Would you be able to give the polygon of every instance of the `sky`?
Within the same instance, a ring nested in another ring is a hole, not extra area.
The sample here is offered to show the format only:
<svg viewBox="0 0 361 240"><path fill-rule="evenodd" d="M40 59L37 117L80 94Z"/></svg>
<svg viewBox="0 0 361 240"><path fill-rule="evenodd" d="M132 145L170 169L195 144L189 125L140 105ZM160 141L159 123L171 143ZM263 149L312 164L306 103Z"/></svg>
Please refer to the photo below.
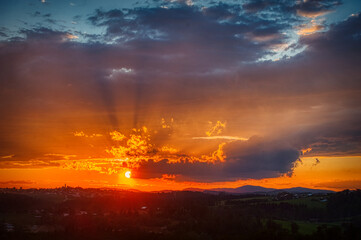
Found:
<svg viewBox="0 0 361 240"><path fill-rule="evenodd" d="M361 1L355 0L227 0L223 1L187 0L141 0L107 1L85 0L3 0L0 6L0 187L46 188L65 185L87 187L105 187L148 191L230 187L249 185L277 188L302 187L336 190L361 188ZM131 171L131 179L124 176L127 171Z"/></svg>

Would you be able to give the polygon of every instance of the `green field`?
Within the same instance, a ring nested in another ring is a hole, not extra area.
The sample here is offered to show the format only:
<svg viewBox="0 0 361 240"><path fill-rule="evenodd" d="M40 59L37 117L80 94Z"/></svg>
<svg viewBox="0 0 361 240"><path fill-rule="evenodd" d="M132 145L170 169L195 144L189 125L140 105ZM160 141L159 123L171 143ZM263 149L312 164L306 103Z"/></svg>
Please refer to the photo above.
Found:
<svg viewBox="0 0 361 240"><path fill-rule="evenodd" d="M252 197L242 198L229 200L232 201L249 201L258 200L271 201L272 199L272 197L268 196L254 196L256 197Z"/></svg>
<svg viewBox="0 0 361 240"><path fill-rule="evenodd" d="M327 206L327 202L322 202L316 197L305 197L307 198L302 198L287 200L277 201L277 203L285 202L286 203L297 205L305 205L309 208L320 208L325 209Z"/></svg>
<svg viewBox="0 0 361 240"><path fill-rule="evenodd" d="M315 232L317 231L317 227L322 225L333 226L338 226L341 224L339 223L325 223L319 222L315 223L306 221L292 221L298 225L298 232L305 235L310 235ZM273 220L277 223L282 225L282 227L291 231L291 226L292 222L291 221L277 220Z"/></svg>

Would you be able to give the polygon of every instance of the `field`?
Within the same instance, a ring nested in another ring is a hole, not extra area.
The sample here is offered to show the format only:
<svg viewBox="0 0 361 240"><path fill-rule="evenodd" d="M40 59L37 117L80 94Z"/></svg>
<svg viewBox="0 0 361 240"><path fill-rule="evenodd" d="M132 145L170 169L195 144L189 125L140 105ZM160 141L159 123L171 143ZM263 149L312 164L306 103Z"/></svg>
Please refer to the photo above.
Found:
<svg viewBox="0 0 361 240"><path fill-rule="evenodd" d="M264 235L269 239L299 240L306 239L356 239L361 237L361 226L360 191L346 192L324 195L295 195L291 194L263 195L208 194L197 192L185 192L181 191L153 193L73 188L25 191L3 190L0 196L0 239L88 239L123 239L228 239L264 239Z"/></svg>

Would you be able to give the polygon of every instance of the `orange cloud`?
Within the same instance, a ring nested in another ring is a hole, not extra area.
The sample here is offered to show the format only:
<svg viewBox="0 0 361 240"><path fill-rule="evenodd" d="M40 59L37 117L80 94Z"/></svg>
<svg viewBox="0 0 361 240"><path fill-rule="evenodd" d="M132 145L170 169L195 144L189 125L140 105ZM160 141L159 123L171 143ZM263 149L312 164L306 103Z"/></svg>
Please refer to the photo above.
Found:
<svg viewBox="0 0 361 240"><path fill-rule="evenodd" d="M226 156L224 152L223 147L224 147L226 143L221 143L218 147L218 148L215 152L214 151L212 155L213 161L214 162L219 160L220 162L224 162L226 157Z"/></svg>
<svg viewBox="0 0 361 240"><path fill-rule="evenodd" d="M254 41L261 42L265 42L274 40L278 38L280 38L280 34L274 34L260 35L256 35L251 32L247 34L246 35L247 38L252 40Z"/></svg>
<svg viewBox="0 0 361 240"><path fill-rule="evenodd" d="M225 161L225 155L223 151L224 143L219 144L218 149L208 155L203 154L199 156L183 153L177 148L166 145L157 147L156 143L151 142L151 136L148 129L145 127L138 129L133 129L132 133L128 136L126 136L119 132L114 131L110 133L115 139L127 140L117 146L113 146L105 151L114 156L116 160L116 163L121 165L121 167L134 168L138 168L140 163L149 161L150 159L155 162L158 162L164 159L167 159L169 163L178 163L187 161L191 163L198 162L204 162L213 163ZM219 131L216 124L214 131ZM220 125L224 127L224 124Z"/></svg>
<svg viewBox="0 0 361 240"><path fill-rule="evenodd" d="M314 12L305 11L301 10L297 10L297 15L304 17L311 18L315 18L321 16L322 16L331 12L333 11L327 10L326 10Z"/></svg>
<svg viewBox="0 0 361 240"><path fill-rule="evenodd" d="M68 33L65 35L66 38L70 40L76 39L80 38L78 36Z"/></svg>
<svg viewBox="0 0 361 240"><path fill-rule="evenodd" d="M179 150L175 148L167 146L162 146L159 150L162 152L174 154L178 152L179 152Z"/></svg>
<svg viewBox="0 0 361 240"><path fill-rule="evenodd" d="M151 152L153 146L149 142L149 135L147 134L148 130L146 127L144 127L140 129L133 129L133 133L129 136L127 142L126 140L125 146L121 145L111 147L111 149L107 149L106 151L122 161L127 162L133 168L139 161L148 159L148 152ZM122 140L127 138L126 136L118 132L115 131L110 133L113 139L120 139Z"/></svg>
<svg viewBox="0 0 361 240"><path fill-rule="evenodd" d="M76 155L61 154L53 153L47 153L49 154L44 154L44 156L49 157L53 157L62 159L69 160L70 158L74 158L78 156Z"/></svg>
<svg viewBox="0 0 361 240"><path fill-rule="evenodd" d="M324 27L323 25L316 22L317 21L312 20L310 24L300 26L298 32L297 30L297 34L302 36L309 35L310 35L316 32L324 29Z"/></svg>
<svg viewBox="0 0 361 240"><path fill-rule="evenodd" d="M226 126L226 122L222 123L221 121L217 121L215 125L210 127L210 130L206 131L206 134L208 137L221 134L225 128ZM212 122L208 122L211 124L209 125L213 125Z"/></svg>
<svg viewBox="0 0 361 240"><path fill-rule="evenodd" d="M84 132L82 131L78 132L74 132L74 134L73 132L74 136L81 137L85 137L86 136Z"/></svg>
<svg viewBox="0 0 361 240"><path fill-rule="evenodd" d="M100 137L104 135L100 134L92 134L90 135L86 134L82 131L77 131L73 133L74 136L79 137L85 137L87 138Z"/></svg>
<svg viewBox="0 0 361 240"><path fill-rule="evenodd" d="M196 139L212 140L218 140L222 139L227 140L234 140L247 141L248 139L248 138L232 136L209 136L205 137L193 137L192 139L198 140Z"/></svg>
<svg viewBox="0 0 361 240"><path fill-rule="evenodd" d="M168 180L175 181L173 180L177 177L173 174L163 174L162 177L163 180L167 180L170 181Z"/></svg>
<svg viewBox="0 0 361 240"><path fill-rule="evenodd" d="M162 128L166 129L167 128L171 128L171 126L174 121L174 120L172 117L168 123L163 117L161 120L161 124Z"/></svg>
<svg viewBox="0 0 361 240"><path fill-rule="evenodd" d="M112 139L116 141L121 141L125 139L126 137L126 136L117 131L114 131L109 133Z"/></svg>
<svg viewBox="0 0 361 240"><path fill-rule="evenodd" d="M303 155L307 153L312 151L312 148L306 148L308 149L303 149L301 150L302 154Z"/></svg>

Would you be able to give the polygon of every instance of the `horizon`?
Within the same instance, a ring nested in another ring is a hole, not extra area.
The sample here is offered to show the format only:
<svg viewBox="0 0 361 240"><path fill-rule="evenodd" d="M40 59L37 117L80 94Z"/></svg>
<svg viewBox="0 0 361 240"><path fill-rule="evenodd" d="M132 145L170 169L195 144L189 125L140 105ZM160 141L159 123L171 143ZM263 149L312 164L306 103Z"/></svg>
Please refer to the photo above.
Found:
<svg viewBox="0 0 361 240"><path fill-rule="evenodd" d="M255 0L225 1L187 0L133 0L117 1L75 0L67 1L45 0L21 0L0 2L0 188L54 188L65 184L85 188L135 189L141 191L176 191L189 188L209 189L220 188L235 188L248 185L279 189L298 187L339 191L347 189L361 189L361 16L361 1L354 0L270 1Z"/></svg>
<svg viewBox="0 0 361 240"><path fill-rule="evenodd" d="M332 193L347 191L356 191L361 190L357 188L355 189L345 189L337 191L325 189L306 188L302 187L282 188L267 188L259 186L253 185L244 185L234 188L190 188L186 188L178 190L165 189L149 191L145 190L141 190L129 188L107 187L92 187L70 186L66 184L62 186L55 187L49 188L39 188L33 187L25 188L21 186L19 187L1 187L0 189L13 190L48 190L67 189L71 189L94 190L106 190L138 192L152 193L167 192L183 192L181 191L190 192L195 192L210 193L207 191L214 192L236 194L254 194L271 193L275 191L284 190L305 189L305 191L300 193L307 193L307 190L313 190L328 191ZM271 191L263 192L259 190L242 192L232 192L232 190L236 190L245 187L258 187L263 188Z"/></svg>
<svg viewBox="0 0 361 240"><path fill-rule="evenodd" d="M201 188L195 187L188 187L180 189L170 189L164 188L166 189L151 190L147 191L146 189L141 190L134 188L122 188L118 186L103 186L91 187L73 186L66 184L50 187L38 187L34 186L32 187L24 185L24 186L19 185L16 181L8 181L6 187L0 187L0 189L9 189L24 190L37 189L35 190L50 189L72 188L91 189L96 189L100 190L104 189L124 191L130 191L151 192L174 191L191 191L190 189L202 190L203 191L212 190L221 192L222 189L236 189L244 187L259 187L267 189L280 190L284 190L297 188L301 188L315 190L339 192L347 190L353 191L360 190L359 188L348 188L340 189L338 188L335 190L327 188L311 188L313 187L308 188L300 186L288 187L281 188L273 187L265 187L258 185L242 185L234 187ZM251 193L253 192L248 192Z"/></svg>

